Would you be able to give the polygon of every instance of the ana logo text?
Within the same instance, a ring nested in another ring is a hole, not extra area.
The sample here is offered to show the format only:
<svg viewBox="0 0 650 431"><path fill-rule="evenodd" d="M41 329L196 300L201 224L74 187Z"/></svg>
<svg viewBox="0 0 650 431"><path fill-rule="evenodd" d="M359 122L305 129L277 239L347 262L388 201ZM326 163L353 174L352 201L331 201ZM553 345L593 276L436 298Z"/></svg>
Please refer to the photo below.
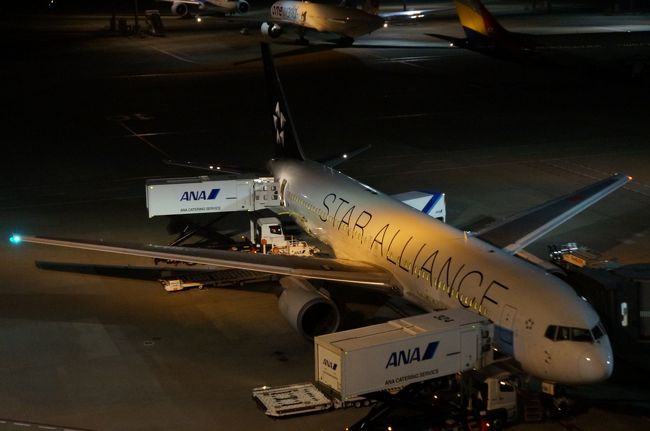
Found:
<svg viewBox="0 0 650 431"><path fill-rule="evenodd" d="M204 190L200 191L187 191L183 192L182 197L181 195L180 201L189 201L210 200L215 200L220 190L221 189L212 189L209 193Z"/></svg>
<svg viewBox="0 0 650 431"><path fill-rule="evenodd" d="M422 354L419 346L413 349L401 350L396 352L392 352L385 368L393 367L397 367L415 362L425 361L431 359L434 355L438 345L439 341L435 341L428 344L424 350L424 354Z"/></svg>
<svg viewBox="0 0 650 431"><path fill-rule="evenodd" d="M323 361L323 365L333 370L335 370L337 369L337 365L335 362L331 361L326 358L324 358Z"/></svg>

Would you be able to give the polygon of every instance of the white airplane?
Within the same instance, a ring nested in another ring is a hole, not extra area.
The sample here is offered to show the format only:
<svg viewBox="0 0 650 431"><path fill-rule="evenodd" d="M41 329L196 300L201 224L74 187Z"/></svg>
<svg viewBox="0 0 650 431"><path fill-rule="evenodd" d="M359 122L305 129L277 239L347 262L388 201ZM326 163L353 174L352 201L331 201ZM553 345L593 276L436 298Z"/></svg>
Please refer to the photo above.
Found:
<svg viewBox="0 0 650 431"><path fill-rule="evenodd" d="M357 8L355 0L343 0L339 5L331 4L313 3L306 1L280 0L272 4L270 11L270 21L262 23L261 29L262 35L274 38L279 37L287 27L297 28L302 39L306 30L336 34L342 36L344 42L352 43L355 38L372 32L383 27L387 27L390 22L405 22L423 18L439 10L409 10L386 13L378 13L379 0L363 0L361 8Z"/></svg>
<svg viewBox="0 0 650 431"><path fill-rule="evenodd" d="M488 317L495 323L494 346L513 358L524 372L547 381L565 384L583 384L597 382L609 377L613 368L613 357L609 339L595 311L566 283L542 268L515 255L532 242L629 181L630 177L617 174L501 222L476 233L463 232L343 174L332 167L343 159L323 164L307 159L302 150L268 46L262 43L262 54L271 97L270 114L273 120L275 157L268 162L268 169L280 184L281 211L289 213L310 234L330 245L336 257L331 258L257 254L169 246L124 244L100 241L74 240L29 236L12 236L11 243L28 242L252 270L282 275L283 292L279 299L280 311L300 333L310 335L336 331L340 314L333 302L309 281L323 280L369 286L399 293L424 309L464 308ZM331 288L346 288L337 283Z"/></svg>
<svg viewBox="0 0 650 431"><path fill-rule="evenodd" d="M236 13L243 14L247 13L251 7L246 0L155 0L161 2L171 3L171 13L184 17L233 14Z"/></svg>

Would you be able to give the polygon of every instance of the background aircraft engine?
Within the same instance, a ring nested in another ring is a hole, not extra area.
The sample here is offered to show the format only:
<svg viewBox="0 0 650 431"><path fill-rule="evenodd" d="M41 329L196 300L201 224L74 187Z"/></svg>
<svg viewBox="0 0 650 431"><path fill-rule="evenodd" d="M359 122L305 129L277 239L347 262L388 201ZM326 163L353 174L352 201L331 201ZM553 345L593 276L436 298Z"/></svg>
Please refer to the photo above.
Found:
<svg viewBox="0 0 650 431"><path fill-rule="evenodd" d="M171 12L174 14L181 16L185 16L189 15L189 8L187 4L179 2L174 2L171 7Z"/></svg>
<svg viewBox="0 0 650 431"><path fill-rule="evenodd" d="M272 38L276 38L281 35L282 31L282 29L278 24L264 22L261 27L261 31L262 35L271 37Z"/></svg>
<svg viewBox="0 0 650 431"><path fill-rule="evenodd" d="M311 339L315 336L330 333L337 330L340 322L339 310L330 298L320 292L307 280L293 277L285 277L280 280L280 284L285 288L280 296L278 304L281 313L298 332L306 338Z"/></svg>
<svg viewBox="0 0 650 431"><path fill-rule="evenodd" d="M249 3L246 1L240 0L237 4L237 11L242 14L244 14L248 12L250 8Z"/></svg>

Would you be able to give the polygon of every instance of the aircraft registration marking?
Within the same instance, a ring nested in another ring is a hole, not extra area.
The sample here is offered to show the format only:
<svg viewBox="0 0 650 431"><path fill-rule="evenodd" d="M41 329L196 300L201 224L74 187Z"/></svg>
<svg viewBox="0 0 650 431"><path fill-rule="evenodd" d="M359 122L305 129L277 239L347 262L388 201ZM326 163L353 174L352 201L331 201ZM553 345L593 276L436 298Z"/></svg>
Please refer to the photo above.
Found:
<svg viewBox="0 0 650 431"><path fill-rule="evenodd" d="M280 4L274 3L271 8L271 16L274 18L278 18L285 19L293 21L297 21L298 13L298 8L293 6L288 6Z"/></svg>

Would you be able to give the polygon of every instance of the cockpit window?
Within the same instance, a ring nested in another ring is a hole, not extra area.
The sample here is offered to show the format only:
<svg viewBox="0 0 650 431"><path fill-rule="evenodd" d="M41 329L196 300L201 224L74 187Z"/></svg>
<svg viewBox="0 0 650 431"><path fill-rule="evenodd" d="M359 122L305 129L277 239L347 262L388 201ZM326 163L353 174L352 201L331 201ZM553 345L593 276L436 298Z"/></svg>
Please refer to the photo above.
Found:
<svg viewBox="0 0 650 431"><path fill-rule="evenodd" d="M560 327L559 326L556 340L562 341L565 340L570 340L570 328L566 327Z"/></svg>
<svg viewBox="0 0 650 431"><path fill-rule="evenodd" d="M575 328L553 325L549 325L545 333L545 337L554 341L567 341L588 342L592 342L602 337L604 335L599 324L594 329L590 330L581 328Z"/></svg>
<svg viewBox="0 0 650 431"><path fill-rule="evenodd" d="M571 338L573 341L588 342L592 342L593 340L591 334L591 332L587 329L575 328L571 328Z"/></svg>
<svg viewBox="0 0 650 431"><path fill-rule="evenodd" d="M545 333L545 337L550 339L551 340L555 340L556 335L557 327L556 325L549 325Z"/></svg>
<svg viewBox="0 0 650 431"><path fill-rule="evenodd" d="M603 337L605 335L605 331L600 322L591 330L594 340L596 340L596 341Z"/></svg>

